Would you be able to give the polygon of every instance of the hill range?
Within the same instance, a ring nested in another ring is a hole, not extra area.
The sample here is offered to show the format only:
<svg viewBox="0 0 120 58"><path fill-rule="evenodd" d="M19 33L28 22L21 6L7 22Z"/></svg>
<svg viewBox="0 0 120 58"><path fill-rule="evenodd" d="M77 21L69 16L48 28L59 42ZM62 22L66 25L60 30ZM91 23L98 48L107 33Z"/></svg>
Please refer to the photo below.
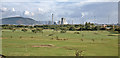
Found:
<svg viewBox="0 0 120 58"><path fill-rule="evenodd" d="M22 24L27 25L32 25L37 23L37 21L33 20L35 19L21 17L9 17L7 18L2 18L2 24L10 24L14 25L12 24L18 25Z"/></svg>

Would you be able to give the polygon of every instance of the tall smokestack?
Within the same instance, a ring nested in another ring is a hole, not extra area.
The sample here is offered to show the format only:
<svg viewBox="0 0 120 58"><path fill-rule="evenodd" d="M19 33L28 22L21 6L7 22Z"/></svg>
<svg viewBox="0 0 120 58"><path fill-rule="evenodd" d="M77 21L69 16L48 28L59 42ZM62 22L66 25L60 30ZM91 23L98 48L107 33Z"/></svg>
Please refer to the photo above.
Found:
<svg viewBox="0 0 120 58"><path fill-rule="evenodd" d="M53 23L53 13L52 15L52 25Z"/></svg>

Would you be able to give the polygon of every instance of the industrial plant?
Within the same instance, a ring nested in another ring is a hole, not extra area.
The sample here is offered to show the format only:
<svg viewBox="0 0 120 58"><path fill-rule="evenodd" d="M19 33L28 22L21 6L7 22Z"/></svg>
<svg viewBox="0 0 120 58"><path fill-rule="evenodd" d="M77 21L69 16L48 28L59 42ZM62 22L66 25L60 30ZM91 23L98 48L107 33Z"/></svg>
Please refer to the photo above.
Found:
<svg viewBox="0 0 120 58"><path fill-rule="evenodd" d="M54 25L60 25L69 24L67 23L65 18L61 18L61 20L57 21L54 22Z"/></svg>

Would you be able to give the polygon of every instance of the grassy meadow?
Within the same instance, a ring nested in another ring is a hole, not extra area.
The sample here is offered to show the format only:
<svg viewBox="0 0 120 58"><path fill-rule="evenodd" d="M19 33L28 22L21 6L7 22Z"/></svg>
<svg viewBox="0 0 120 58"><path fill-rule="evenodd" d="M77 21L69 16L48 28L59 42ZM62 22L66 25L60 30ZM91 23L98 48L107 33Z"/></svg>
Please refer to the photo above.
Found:
<svg viewBox="0 0 120 58"><path fill-rule="evenodd" d="M17 30L14 32L11 31L13 30L4 30L3 28L2 33L2 54L8 56L75 56L76 50L80 51L84 51L82 53L83 56L118 56L118 36L116 36L116 34L111 33L107 31L68 31L65 33L60 33L60 31L47 30L43 30L43 33L34 33L30 31L32 30L30 30L26 32L22 32L21 30ZM40 47L40 45L53 45L49 47L43 46L45 47ZM56 37L60 39L66 39L64 40L56 40ZM75 34L75 32L79 32L81 34ZM50 34L54 34L52 35L50 37ZM37 47L34 46L39 46Z"/></svg>

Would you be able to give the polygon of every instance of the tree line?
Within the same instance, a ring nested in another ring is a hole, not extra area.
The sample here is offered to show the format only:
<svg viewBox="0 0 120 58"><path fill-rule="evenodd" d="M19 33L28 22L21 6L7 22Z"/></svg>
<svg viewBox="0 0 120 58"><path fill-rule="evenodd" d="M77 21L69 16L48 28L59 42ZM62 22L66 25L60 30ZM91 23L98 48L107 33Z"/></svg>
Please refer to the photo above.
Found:
<svg viewBox="0 0 120 58"><path fill-rule="evenodd" d="M57 31L60 30L65 30L62 32L69 31L84 31L85 30L90 31L103 30L107 30L120 31L120 27L117 25L108 25L105 27L102 25L96 25L92 23L88 22L87 21L84 25L80 24L70 25L71 24L63 25L33 25L35 26L29 25L9 25L5 24L7 25L2 25L2 29L11 29L15 28L13 29L17 28L15 29L20 28L27 28L32 29L36 28L47 29L52 29Z"/></svg>

